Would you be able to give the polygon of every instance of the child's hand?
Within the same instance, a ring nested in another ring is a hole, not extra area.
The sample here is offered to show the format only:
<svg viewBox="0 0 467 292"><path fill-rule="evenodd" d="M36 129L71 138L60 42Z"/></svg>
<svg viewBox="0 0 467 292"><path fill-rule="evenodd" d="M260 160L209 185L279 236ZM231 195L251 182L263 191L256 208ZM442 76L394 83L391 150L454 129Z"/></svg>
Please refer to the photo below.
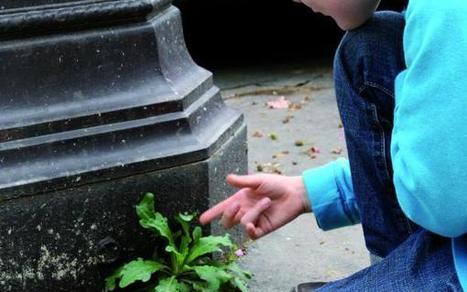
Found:
<svg viewBox="0 0 467 292"><path fill-rule="evenodd" d="M241 189L237 193L208 210L201 215L200 220L201 224L206 224L221 216L221 222L225 228L230 228L240 223L243 225L249 237L253 239L259 238L277 229L291 221L304 212L312 211L306 195L306 191L301 176L291 177L269 174L258 174L245 176L229 175L226 181L233 186Z"/></svg>

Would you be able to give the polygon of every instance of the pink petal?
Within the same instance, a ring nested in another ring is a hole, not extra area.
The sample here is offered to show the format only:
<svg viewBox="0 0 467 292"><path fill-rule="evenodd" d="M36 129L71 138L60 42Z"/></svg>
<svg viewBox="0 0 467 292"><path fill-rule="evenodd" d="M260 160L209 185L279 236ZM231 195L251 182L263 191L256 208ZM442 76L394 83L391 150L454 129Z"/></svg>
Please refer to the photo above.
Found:
<svg viewBox="0 0 467 292"><path fill-rule="evenodd" d="M277 99L276 100L267 102L267 106L272 109L286 109L289 107L290 103L289 101L285 99L286 98L282 96Z"/></svg>

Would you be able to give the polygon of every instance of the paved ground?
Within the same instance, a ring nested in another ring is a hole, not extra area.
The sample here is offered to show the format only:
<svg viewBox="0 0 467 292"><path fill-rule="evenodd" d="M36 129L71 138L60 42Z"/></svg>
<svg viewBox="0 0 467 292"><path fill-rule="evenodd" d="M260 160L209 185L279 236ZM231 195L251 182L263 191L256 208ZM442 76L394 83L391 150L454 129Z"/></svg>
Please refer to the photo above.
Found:
<svg viewBox="0 0 467 292"><path fill-rule="evenodd" d="M345 145L335 102L330 66L330 62L322 61L321 64L316 63L241 69L215 72L216 84L221 88L227 104L243 112L246 118L249 134L249 172L256 172L261 168L265 171L279 171L287 175L300 175L303 170L321 165L346 154ZM251 292L287 291L296 283L311 281L329 281L344 277L368 265L368 254L364 246L360 226L344 228L329 232L322 232L317 226L312 214L302 216L284 228L252 244L248 256L241 261L245 267L254 273L255 277L251 284ZM291 104L290 109L270 109L265 103L283 98ZM295 145L297 141L304 144L299 147Z"/></svg>

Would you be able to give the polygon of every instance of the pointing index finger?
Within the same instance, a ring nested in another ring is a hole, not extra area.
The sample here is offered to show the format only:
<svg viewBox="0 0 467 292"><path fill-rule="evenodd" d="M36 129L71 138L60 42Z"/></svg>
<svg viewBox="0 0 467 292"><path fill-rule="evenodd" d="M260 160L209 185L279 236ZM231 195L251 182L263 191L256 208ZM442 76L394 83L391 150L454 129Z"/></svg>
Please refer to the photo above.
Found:
<svg viewBox="0 0 467 292"><path fill-rule="evenodd" d="M235 195L217 204L208 210L203 213L200 217L199 220L202 225L208 224L209 223L215 219L221 216L226 208L235 201Z"/></svg>

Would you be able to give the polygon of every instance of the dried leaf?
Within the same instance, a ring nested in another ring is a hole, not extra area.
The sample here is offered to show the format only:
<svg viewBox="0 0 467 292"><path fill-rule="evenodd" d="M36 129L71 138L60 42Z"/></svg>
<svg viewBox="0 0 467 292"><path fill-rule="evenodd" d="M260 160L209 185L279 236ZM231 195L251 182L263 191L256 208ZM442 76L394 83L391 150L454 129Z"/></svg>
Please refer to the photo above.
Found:
<svg viewBox="0 0 467 292"><path fill-rule="evenodd" d="M322 152L319 150L321 149L315 146L313 146L309 149L314 153L320 154L318 153Z"/></svg>
<svg viewBox="0 0 467 292"><path fill-rule="evenodd" d="M282 174L282 171L279 169L280 165L279 163L266 163L264 164L258 164L257 166L257 170L260 172L269 173Z"/></svg>
<svg viewBox="0 0 467 292"><path fill-rule="evenodd" d="M300 103L291 103L288 107L289 111L294 111L302 109L303 105Z"/></svg>
<svg viewBox="0 0 467 292"><path fill-rule="evenodd" d="M304 146L304 141L302 140L296 140L295 142L295 146L300 147Z"/></svg>
<svg viewBox="0 0 467 292"><path fill-rule="evenodd" d="M263 137L264 136L261 132L257 131L255 131L252 135L252 137L259 138Z"/></svg>
<svg viewBox="0 0 467 292"><path fill-rule="evenodd" d="M334 149L330 152L333 154L339 155L343 153L343 149L342 147L338 147Z"/></svg>
<svg viewBox="0 0 467 292"><path fill-rule="evenodd" d="M283 124L289 123L294 117L293 115L289 115L285 117L282 121Z"/></svg>
<svg viewBox="0 0 467 292"><path fill-rule="evenodd" d="M280 152L271 156L273 157L271 158L275 159L283 157L288 155L289 153L289 151L284 151Z"/></svg>
<svg viewBox="0 0 467 292"><path fill-rule="evenodd" d="M320 152L321 152L319 148L315 146L313 146L306 151L306 152L308 156L312 159L315 159Z"/></svg>
<svg viewBox="0 0 467 292"><path fill-rule="evenodd" d="M282 96L277 99L272 101L267 102L267 106L272 109L285 109L289 108L290 104L290 100L289 102L284 96Z"/></svg>

